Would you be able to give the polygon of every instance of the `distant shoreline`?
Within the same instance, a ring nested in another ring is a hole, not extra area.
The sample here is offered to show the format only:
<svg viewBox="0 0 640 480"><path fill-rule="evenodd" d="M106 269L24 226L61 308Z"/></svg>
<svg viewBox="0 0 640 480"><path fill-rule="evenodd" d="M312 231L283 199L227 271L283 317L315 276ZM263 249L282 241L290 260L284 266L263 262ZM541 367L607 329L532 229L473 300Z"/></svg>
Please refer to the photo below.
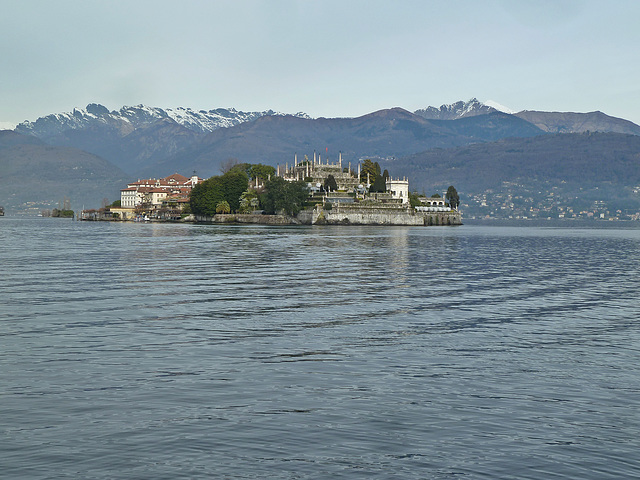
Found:
<svg viewBox="0 0 640 480"><path fill-rule="evenodd" d="M640 229L640 222L631 220L602 220L594 219L590 220L582 219L502 219L497 218L487 219L471 219L465 218L465 225L492 226L511 226L515 227L528 226L533 226L555 228L564 228L568 227L581 228L600 228L598 229L615 228Z"/></svg>

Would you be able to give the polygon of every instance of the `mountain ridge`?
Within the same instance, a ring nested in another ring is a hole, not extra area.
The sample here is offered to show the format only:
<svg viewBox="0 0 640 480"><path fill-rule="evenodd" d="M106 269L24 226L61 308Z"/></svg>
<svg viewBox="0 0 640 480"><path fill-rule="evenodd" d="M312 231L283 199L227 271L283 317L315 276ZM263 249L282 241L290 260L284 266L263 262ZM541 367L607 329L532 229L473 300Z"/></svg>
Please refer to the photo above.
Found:
<svg viewBox="0 0 640 480"><path fill-rule="evenodd" d="M454 120L474 116L487 114L497 112L497 109L478 101L477 98L473 98L468 101L459 101L452 104L443 104L438 108L431 106L421 109L416 110L414 113L426 119L435 120Z"/></svg>
<svg viewBox="0 0 640 480"><path fill-rule="evenodd" d="M598 111L585 113L565 112L551 112L531 111L525 110L514 114L514 115L535 125L542 130L549 133L584 133L590 131L596 131L625 134L640 135L640 126L630 121L610 116L602 112Z"/></svg>
<svg viewBox="0 0 640 480"><path fill-rule="evenodd" d="M316 149L322 149L334 156L341 151L345 160L356 162L365 157L395 157L432 148L448 148L478 142L488 141L505 136L532 136L544 134L540 129L516 117L498 113L484 119L479 117L474 121L468 121L469 131L465 130L465 122L428 120L399 107L373 112L360 117L333 119L304 119L291 116L266 117L225 129L220 129L197 139L192 146L155 164L160 176L170 173L169 169L177 167L186 171L195 171L205 176L217 173L217 167L227 159L234 158L241 162L284 163L291 159L294 153L310 154ZM147 175L152 170L144 170Z"/></svg>
<svg viewBox="0 0 640 480"><path fill-rule="evenodd" d="M110 127L120 135L125 136L137 129L163 119L170 118L180 125L194 132L204 134L210 133L220 128L228 128L266 116L293 116L301 118L312 119L308 114L301 112L290 114L271 110L246 112L231 108L219 108L207 110L198 110L182 107L171 108L151 107L140 104L133 106L124 106L117 110L110 110L99 103L90 103L83 109L74 108L72 112L55 113L40 117L34 121L25 120L12 129L18 133L29 134L48 141L54 141L55 137L70 129L76 130L104 126ZM501 110L493 105L499 105L491 101L484 103L472 98L467 101L460 101L438 107L429 106L411 112L398 106L380 111L397 109L417 115L427 120L459 120L465 118L490 114L499 112L516 116L533 124L547 133L581 133L585 131L612 131L616 133L628 133L640 135L640 127L631 121L611 116L599 111L586 113L526 110L515 113L505 108ZM344 118L360 118L377 113L373 112L359 117L341 117Z"/></svg>
<svg viewBox="0 0 640 480"><path fill-rule="evenodd" d="M432 149L380 164L396 174L412 177L412 190L439 191L452 184L460 191L466 214L483 216L487 214L499 218L509 217L512 208L528 206L529 216L540 213L540 205L548 204L548 214L558 218L559 209L593 210L596 203L604 210L620 210L629 214L640 211L640 136L620 133L585 132L566 134L549 134L526 138L504 138L494 142L479 143L448 149Z"/></svg>
<svg viewBox="0 0 640 480"><path fill-rule="evenodd" d="M13 129L19 133L29 134L45 139L59 134L70 129L80 129L95 125L109 125L118 127L123 135L130 133L134 130L163 119L169 118L188 129L200 133L207 133L217 129L232 126L264 116L279 115L285 115L271 110L259 112L245 112L230 108L220 108L207 111L181 107L164 109L159 107L149 107L141 104L133 106L124 106L119 110L109 111L105 106L95 103L90 103L83 109L75 109L71 112L49 114L34 121L23 121ZM306 113L300 112L294 115L302 117L308 117Z"/></svg>

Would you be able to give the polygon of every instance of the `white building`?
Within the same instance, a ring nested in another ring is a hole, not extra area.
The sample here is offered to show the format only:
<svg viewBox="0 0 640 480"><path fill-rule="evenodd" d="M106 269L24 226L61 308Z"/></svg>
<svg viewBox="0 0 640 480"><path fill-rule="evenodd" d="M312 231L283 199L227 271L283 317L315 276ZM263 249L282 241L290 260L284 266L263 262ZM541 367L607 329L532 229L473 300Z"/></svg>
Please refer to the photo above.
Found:
<svg viewBox="0 0 640 480"><path fill-rule="evenodd" d="M192 188L203 180L195 175L189 178L176 173L170 176L160 179L147 179L141 180L128 184L126 188L121 190L121 208L132 209L141 204L147 203L155 207L160 206L168 197L173 196L179 198L188 197Z"/></svg>
<svg viewBox="0 0 640 480"><path fill-rule="evenodd" d="M393 199L399 199L404 204L409 202L409 183L406 177L402 179L394 179L390 177L386 180L386 191L390 193Z"/></svg>

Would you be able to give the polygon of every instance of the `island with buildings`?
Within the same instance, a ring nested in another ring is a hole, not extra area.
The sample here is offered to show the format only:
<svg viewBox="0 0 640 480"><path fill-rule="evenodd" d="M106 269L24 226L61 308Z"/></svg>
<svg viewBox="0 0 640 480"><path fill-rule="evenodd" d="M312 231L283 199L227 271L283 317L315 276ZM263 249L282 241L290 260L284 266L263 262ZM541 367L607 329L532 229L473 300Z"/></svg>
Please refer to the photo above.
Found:
<svg viewBox="0 0 640 480"><path fill-rule="evenodd" d="M406 225L427 226L462 225L457 192L452 187L446 192L428 197L411 192L408 178L393 178L386 170L382 174L378 164L369 160L358 162L356 170L342 160L342 153L334 163L314 153L311 158L305 155L301 160L294 154L293 162L275 167L262 165L238 164L231 166L225 174L205 180L195 175L186 177L177 173L165 178L137 180L121 190L120 200L99 210L82 211L80 218L86 220L160 221L189 221L193 222L334 225Z"/></svg>

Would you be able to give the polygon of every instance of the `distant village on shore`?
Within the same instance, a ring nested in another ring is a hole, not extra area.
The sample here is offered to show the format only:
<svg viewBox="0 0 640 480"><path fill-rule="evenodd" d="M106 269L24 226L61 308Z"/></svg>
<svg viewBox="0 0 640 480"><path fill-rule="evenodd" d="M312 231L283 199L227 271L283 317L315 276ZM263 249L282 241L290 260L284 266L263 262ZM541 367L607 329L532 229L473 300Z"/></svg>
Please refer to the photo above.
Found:
<svg viewBox="0 0 640 480"><path fill-rule="evenodd" d="M350 162L344 163L341 153L333 163L314 152L311 157L307 155L299 159L296 153L292 162L274 167L266 165L233 162L223 168L224 173L205 180L194 174L189 177L176 173L165 178L139 179L120 190L120 199L99 209L83 210L78 216L78 220L115 221L169 221L225 223L377 225L462 225L458 193L452 185L446 192L437 193L429 197L411 192L408 178L393 178L387 171L381 172L377 162L365 160L353 168Z"/></svg>

